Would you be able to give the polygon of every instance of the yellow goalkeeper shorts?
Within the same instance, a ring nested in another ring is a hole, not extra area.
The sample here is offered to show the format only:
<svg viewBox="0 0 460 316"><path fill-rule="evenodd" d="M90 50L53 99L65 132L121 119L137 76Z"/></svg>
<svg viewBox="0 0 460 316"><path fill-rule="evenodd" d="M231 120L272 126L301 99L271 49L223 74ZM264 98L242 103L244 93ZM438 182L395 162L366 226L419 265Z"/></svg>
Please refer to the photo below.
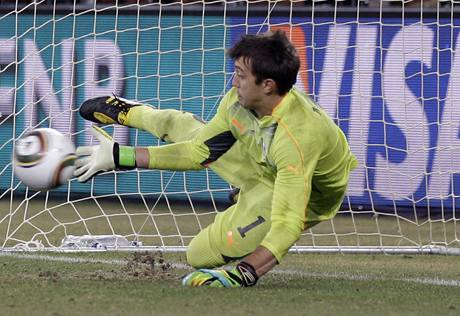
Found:
<svg viewBox="0 0 460 316"><path fill-rule="evenodd" d="M187 260L189 264L196 268L210 268L220 266L226 263L243 257L254 251L261 243L270 228L270 218L273 189L258 181L246 183L241 189L237 203L228 208L227 210L216 215L214 222L200 232L191 242L187 251Z"/></svg>

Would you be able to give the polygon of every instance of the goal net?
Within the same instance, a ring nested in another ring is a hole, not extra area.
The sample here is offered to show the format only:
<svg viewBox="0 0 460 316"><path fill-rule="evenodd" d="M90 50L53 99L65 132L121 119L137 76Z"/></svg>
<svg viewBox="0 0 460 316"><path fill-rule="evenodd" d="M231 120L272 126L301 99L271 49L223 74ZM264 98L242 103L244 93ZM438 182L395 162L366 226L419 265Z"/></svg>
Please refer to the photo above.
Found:
<svg viewBox="0 0 460 316"><path fill-rule="evenodd" d="M2 1L0 5L0 215L0 248L4 250L19 249L143 249L149 247L182 251L194 236L230 205L228 198L231 187L211 171L178 172L147 170L107 172L84 184L74 181L48 192L33 191L14 177L12 155L16 139L35 127L52 127L71 137L77 146L95 144L89 129L91 125L78 116L78 106L88 98L114 94L165 109L188 110L207 121L214 115L220 98L230 87L233 64L224 53L242 34L284 29L298 49L301 65L297 86L319 103L335 120L345 133L361 165L352 174L348 192L338 216L303 233L293 251L399 252L459 253L460 243L459 201L460 195L460 107L460 90L455 87L460 80L460 57L456 52L460 23L454 1L372 1L121 1L38 1ZM118 126L106 128L119 143L133 145L161 145L162 141L145 132Z"/></svg>

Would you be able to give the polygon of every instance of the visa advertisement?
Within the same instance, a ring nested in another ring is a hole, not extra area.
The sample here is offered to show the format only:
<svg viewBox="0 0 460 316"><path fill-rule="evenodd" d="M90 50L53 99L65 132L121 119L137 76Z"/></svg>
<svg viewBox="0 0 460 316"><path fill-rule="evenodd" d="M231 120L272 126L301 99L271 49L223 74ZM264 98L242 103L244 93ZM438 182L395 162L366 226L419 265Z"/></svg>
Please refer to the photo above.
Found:
<svg viewBox="0 0 460 316"><path fill-rule="evenodd" d="M91 124L80 119L77 109L86 98L114 94L147 103L162 109L173 108L192 112L207 121L213 116L221 96L229 89L233 65L225 55L225 50L246 33L255 33L273 29L283 29L291 38L298 51L302 63L297 85L325 109L345 133L361 165L352 174L345 204L368 209L372 207L383 210L402 208L437 211L455 215L460 191L460 90L456 85L460 80L460 55L455 54L459 32L452 19L370 18L363 19L303 18L272 18L269 23L263 18L223 17L219 16L97 15L93 13L77 15L5 15L0 17L0 108L3 116L0 122L0 192L18 192L25 189L13 175L11 159L14 138L35 127L54 127L72 138L77 146L94 143L88 128ZM167 194L171 197L226 198L229 186L210 171L190 172L164 172L148 170L135 170L98 176L92 183L81 184L74 181L57 191L96 195L125 194ZM161 144L159 140L144 132L117 126L112 131L116 140L124 144L143 146Z"/></svg>

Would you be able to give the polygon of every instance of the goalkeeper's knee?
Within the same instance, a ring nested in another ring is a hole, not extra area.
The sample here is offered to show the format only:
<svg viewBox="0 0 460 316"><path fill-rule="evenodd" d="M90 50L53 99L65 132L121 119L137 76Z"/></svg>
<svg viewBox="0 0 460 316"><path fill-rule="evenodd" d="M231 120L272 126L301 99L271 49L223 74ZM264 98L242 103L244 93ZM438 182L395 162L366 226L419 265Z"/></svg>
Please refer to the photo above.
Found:
<svg viewBox="0 0 460 316"><path fill-rule="evenodd" d="M220 253L213 251L208 240L206 231L209 229L207 227L197 235L190 243L187 249L186 255L188 264L197 269L204 268L210 268L219 267L225 264L225 261Z"/></svg>

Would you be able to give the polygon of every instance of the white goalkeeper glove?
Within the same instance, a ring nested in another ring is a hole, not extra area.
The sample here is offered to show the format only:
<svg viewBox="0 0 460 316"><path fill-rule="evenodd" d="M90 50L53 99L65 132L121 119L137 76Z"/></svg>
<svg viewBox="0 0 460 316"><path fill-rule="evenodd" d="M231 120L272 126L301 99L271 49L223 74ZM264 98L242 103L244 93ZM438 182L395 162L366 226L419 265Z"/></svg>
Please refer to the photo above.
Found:
<svg viewBox="0 0 460 316"><path fill-rule="evenodd" d="M91 146L81 146L77 148L76 153L78 157L75 162L75 167L74 176L78 177L78 181L85 182L100 172L112 170L116 168L122 168L126 169L135 167L135 151L134 147L122 146L113 141L112 137L99 127L92 125L92 134L99 140L100 144Z"/></svg>

